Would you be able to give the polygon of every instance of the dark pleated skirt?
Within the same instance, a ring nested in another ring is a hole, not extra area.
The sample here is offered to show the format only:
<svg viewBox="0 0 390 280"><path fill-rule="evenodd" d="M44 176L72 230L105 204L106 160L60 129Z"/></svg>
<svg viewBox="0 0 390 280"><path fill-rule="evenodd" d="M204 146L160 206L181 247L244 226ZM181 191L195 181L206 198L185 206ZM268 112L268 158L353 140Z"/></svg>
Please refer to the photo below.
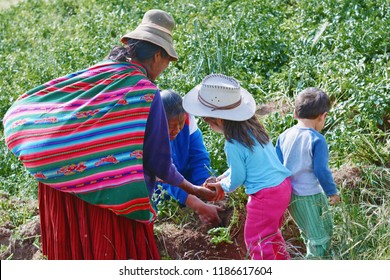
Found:
<svg viewBox="0 0 390 280"><path fill-rule="evenodd" d="M112 260L139 259L143 260L150 259L160 259L153 233L153 223L143 223L119 216L110 211L85 202L73 195L56 190L39 182L38 191L42 249L43 254L50 260Z"/></svg>

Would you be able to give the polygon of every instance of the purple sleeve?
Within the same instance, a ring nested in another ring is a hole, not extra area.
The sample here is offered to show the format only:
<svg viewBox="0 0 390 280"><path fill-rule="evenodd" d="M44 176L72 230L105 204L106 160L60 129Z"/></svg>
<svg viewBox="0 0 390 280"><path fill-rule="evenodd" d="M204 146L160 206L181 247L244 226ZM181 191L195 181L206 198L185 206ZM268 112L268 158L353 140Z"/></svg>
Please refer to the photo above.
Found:
<svg viewBox="0 0 390 280"><path fill-rule="evenodd" d="M181 184L183 180L183 176L177 171L172 161L171 156L167 122L159 90L156 93L150 109L150 113L147 121L144 142L144 162L143 162L145 174L145 179L151 191L153 190L155 182L155 177L157 177L169 184L177 186Z"/></svg>

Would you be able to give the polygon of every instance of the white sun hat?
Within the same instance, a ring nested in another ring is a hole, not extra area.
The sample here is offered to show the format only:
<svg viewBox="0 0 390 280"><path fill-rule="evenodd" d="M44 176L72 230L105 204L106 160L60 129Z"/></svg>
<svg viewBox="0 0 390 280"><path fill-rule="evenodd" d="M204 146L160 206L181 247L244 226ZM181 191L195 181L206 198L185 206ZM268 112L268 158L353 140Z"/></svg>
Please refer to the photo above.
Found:
<svg viewBox="0 0 390 280"><path fill-rule="evenodd" d="M240 86L240 83L235 78L220 74L212 74L207 76L203 79L202 83L196 86L183 97L183 106L186 112L196 116L217 118L236 121L242 121L250 119L255 114L256 106L255 100L249 92Z"/></svg>

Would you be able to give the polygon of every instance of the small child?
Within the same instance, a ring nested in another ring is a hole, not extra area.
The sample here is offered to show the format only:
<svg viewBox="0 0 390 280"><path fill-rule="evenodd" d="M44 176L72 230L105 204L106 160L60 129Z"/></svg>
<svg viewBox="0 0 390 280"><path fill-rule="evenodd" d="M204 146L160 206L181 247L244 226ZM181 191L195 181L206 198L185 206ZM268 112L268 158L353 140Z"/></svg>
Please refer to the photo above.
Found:
<svg viewBox="0 0 390 280"><path fill-rule="evenodd" d="M330 213L326 196L330 197L330 204L335 204L339 202L340 198L328 164L328 146L324 136L318 132L324 127L327 112L331 109L331 104L329 98L326 93L317 88L308 88L299 93L295 103L294 117L298 120L298 124L288 129L279 136L276 146L276 151L280 160L292 173L291 181L293 188L293 194L289 209L290 214L298 226L305 243L307 251L306 258L318 258L325 257L329 252L333 229L333 221Z"/></svg>
<svg viewBox="0 0 390 280"><path fill-rule="evenodd" d="M290 201L292 189L289 177L292 173L280 163L267 133L255 115L256 105L252 95L240 86L239 82L234 78L219 74L213 74L205 77L203 81L186 95L183 100L183 107L187 112L196 116L201 116L215 132L223 133L226 139L224 149L227 157L228 169L224 174L218 177L215 183L206 181L205 186L216 191L215 200L222 200L225 192L232 192L243 184L249 197L247 205L247 214L244 232L246 245L251 258L269 260L290 258L280 228L282 224L284 215Z"/></svg>

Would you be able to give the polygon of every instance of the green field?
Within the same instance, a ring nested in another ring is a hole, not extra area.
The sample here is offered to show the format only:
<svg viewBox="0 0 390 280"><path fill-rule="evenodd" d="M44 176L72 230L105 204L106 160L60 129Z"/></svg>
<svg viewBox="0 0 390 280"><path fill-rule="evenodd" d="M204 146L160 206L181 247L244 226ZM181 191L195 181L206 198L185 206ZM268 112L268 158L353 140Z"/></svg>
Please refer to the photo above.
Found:
<svg viewBox="0 0 390 280"><path fill-rule="evenodd" d="M320 87L331 96L333 105L323 132L329 144L331 169L339 176L338 185L343 201L332 209L335 218L334 259L351 259L355 260L390 259L390 62L390 2L386 0L308 0L208 1L112 0L27 0L0 11L0 120L17 97L32 88L54 78L85 68L101 60L127 31L135 28L146 11L152 8L162 9L173 15L177 24L174 34L175 46L180 58L159 77L157 84L161 89L170 88L184 94L210 73L221 73L235 77L253 94L259 106L267 106L273 109L261 118L274 143L279 134L294 123L292 111L294 98L299 91L310 86ZM1 205L0 226L10 222L16 229L34 215L28 208L28 200L37 198L36 182L25 170L18 160L4 145L3 126L0 126L0 185ZM222 173L226 165L222 149L224 139L199 122L215 169ZM349 170L354 170L354 176L350 176Z"/></svg>

